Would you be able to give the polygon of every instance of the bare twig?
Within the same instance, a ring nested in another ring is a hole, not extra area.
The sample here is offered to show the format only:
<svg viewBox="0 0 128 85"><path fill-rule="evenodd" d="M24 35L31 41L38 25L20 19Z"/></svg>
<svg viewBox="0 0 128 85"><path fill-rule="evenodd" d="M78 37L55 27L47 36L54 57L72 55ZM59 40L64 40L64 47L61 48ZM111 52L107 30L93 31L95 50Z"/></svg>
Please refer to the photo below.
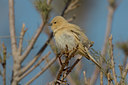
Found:
<svg viewBox="0 0 128 85"><path fill-rule="evenodd" d="M30 43L23 54L20 58L21 63L26 57L32 49L32 48L34 45L38 37L42 31L46 23L47 22L42 22L42 23L38 29L37 32L34 37L33 36Z"/></svg>
<svg viewBox="0 0 128 85"><path fill-rule="evenodd" d="M12 54L14 58L16 56L14 56L17 51L17 45L16 41L15 28L15 24L14 11L14 0L9 0L9 18L10 32L11 40Z"/></svg>
<svg viewBox="0 0 128 85"><path fill-rule="evenodd" d="M20 35L20 38L18 51L19 55L21 55L22 49L23 38L25 33L27 30L28 29L24 30L25 26L25 23L24 25L23 23L22 28Z"/></svg>
<svg viewBox="0 0 128 85"><path fill-rule="evenodd" d="M38 66L39 66L42 61L44 61L44 59L45 59L49 56L51 52L48 52L47 54L38 61L36 65L35 65L31 68L25 73L22 75L21 74L21 78L20 76L18 80L19 81L29 74L31 72Z"/></svg>
<svg viewBox="0 0 128 85"><path fill-rule="evenodd" d="M51 34L49 38L42 47L33 59L33 60L30 61L28 65L21 69L19 73L20 75L29 69L35 62L40 56L47 46L52 38L53 35Z"/></svg>
<svg viewBox="0 0 128 85"><path fill-rule="evenodd" d="M2 44L3 48L3 60L2 64L3 68L3 85L6 85L6 55L7 51L6 53L6 48L4 44L5 43Z"/></svg>
<svg viewBox="0 0 128 85"><path fill-rule="evenodd" d="M79 57L75 62L70 68L67 72L65 77L62 78L62 82L64 80L73 69L78 63L82 58L82 56L79 56Z"/></svg>
<svg viewBox="0 0 128 85"><path fill-rule="evenodd" d="M115 85L118 85L116 74L115 69L115 67L113 55L113 51L112 38L112 34L109 39L110 49L110 53L111 63L112 71L114 79Z"/></svg>
<svg viewBox="0 0 128 85"><path fill-rule="evenodd" d="M30 80L24 85L29 85L36 79L43 73L56 61L57 57L54 57L45 67L41 69L41 71Z"/></svg>
<svg viewBox="0 0 128 85"><path fill-rule="evenodd" d="M70 11L80 6L78 5L80 4L76 4L80 1L78 0L71 0L70 4L69 5L66 9L64 13L65 14L66 14Z"/></svg>
<svg viewBox="0 0 128 85"><path fill-rule="evenodd" d="M101 56L105 56L106 54L107 49L107 45L109 37L111 31L112 25L112 21L114 12L114 8L111 6L108 7L109 12L108 17L108 21L107 26L105 39L103 49L101 54L103 55ZM103 74L104 73L100 72L100 78L101 80L99 81L103 81ZM100 59L101 61L101 65L102 63L102 58ZM100 84L103 85L103 84L104 83Z"/></svg>
<svg viewBox="0 0 128 85"><path fill-rule="evenodd" d="M128 63L127 63L122 75L122 77L120 83L124 85L125 84L125 80L128 72Z"/></svg>
<svg viewBox="0 0 128 85"><path fill-rule="evenodd" d="M112 26L112 22L115 9L115 1L116 0L112 0L110 1L114 1L114 2L109 3L108 12L108 18L107 22L106 33L104 42L103 49L101 53L102 56L104 57L106 54L107 49L107 45L109 37L111 30ZM91 78L91 85L92 85L96 82L99 72L98 68L97 67L94 71L93 76ZM101 74L100 78L102 82L103 80L103 74L101 71L100 75ZM100 59L101 63L100 63L102 66L102 58ZM103 85L103 84L104 83L100 84ZM113 4L112 5L112 3L113 3ZM94 74L95 73L97 74ZM96 77L96 78L95 79L95 77Z"/></svg>

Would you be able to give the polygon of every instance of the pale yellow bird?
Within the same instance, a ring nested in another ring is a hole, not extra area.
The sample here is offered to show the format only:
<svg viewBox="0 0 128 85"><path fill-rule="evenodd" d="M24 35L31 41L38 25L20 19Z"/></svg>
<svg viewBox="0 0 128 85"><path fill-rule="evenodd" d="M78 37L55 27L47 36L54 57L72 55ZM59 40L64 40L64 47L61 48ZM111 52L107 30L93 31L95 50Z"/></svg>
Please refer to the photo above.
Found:
<svg viewBox="0 0 128 85"><path fill-rule="evenodd" d="M87 36L82 32L79 26L72 24L68 23L68 21L64 19L64 18L60 16L56 16L55 19L54 17L50 24L51 28L52 29L54 34L54 38L56 43L57 48L61 51L64 51L66 49L66 45L67 45L69 50L73 50L73 48L75 48L78 44L78 48L76 54L79 54L94 62L100 69L101 67L93 57L88 53L88 49L87 48L91 47L93 43L92 41L88 40Z"/></svg>

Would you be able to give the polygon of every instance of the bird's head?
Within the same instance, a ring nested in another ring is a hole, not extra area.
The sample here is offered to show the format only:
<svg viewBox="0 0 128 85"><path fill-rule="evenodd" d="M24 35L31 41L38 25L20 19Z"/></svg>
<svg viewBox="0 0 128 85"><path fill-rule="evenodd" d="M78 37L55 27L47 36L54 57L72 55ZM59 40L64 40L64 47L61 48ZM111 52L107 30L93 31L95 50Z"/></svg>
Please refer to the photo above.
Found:
<svg viewBox="0 0 128 85"><path fill-rule="evenodd" d="M53 19L49 25L50 27L51 25L51 29L54 31L59 28L63 26L67 23L69 23L61 16L57 16L53 18Z"/></svg>

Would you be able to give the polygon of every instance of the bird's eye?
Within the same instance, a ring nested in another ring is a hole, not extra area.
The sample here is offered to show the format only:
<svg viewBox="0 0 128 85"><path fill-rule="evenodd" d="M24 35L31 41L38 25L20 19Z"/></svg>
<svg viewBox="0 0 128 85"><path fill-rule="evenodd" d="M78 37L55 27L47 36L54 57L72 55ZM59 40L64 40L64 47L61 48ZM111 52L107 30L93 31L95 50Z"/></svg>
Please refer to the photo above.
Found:
<svg viewBox="0 0 128 85"><path fill-rule="evenodd" d="M56 22L53 23L56 24Z"/></svg>

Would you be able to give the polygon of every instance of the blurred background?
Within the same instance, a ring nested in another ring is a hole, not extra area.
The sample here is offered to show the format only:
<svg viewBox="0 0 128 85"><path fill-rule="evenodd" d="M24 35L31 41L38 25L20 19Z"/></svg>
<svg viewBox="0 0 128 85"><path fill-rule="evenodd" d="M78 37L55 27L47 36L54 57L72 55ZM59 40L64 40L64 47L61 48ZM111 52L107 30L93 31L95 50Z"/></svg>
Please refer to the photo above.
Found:
<svg viewBox="0 0 128 85"><path fill-rule="evenodd" d="M71 16L75 14L76 18L71 22L81 27L84 31L90 40L94 41L94 45L93 48L97 51L101 51L103 46L105 36L106 28L108 13L108 1L106 0L80 0L79 5L80 3L80 7L77 8L69 13L66 17L67 19L71 17ZM14 4L15 14L15 23L17 39L20 34L21 29L22 27L23 22L26 26L25 26L28 30L25 35L24 42L23 44L25 49L28 44L32 36L35 34L36 30L40 25L42 21L42 19L39 13L36 9L33 3L35 1L33 0L15 0ZM113 36L114 52L114 56L116 68L116 72L121 73L119 71L118 64L122 64L125 55L124 54L121 50L117 48L116 43L119 42L123 42L128 41L128 0L117 0L117 3L119 3L119 5L114 14L111 33ZM6 47L7 47L8 56L7 63L7 81L11 81L11 76L12 66L13 62L11 54L11 47L10 40L9 35L10 37L9 30L9 19L8 15L9 11L8 6L8 0L0 0L0 43L4 42ZM35 46L31 53L24 62L23 66L27 64L27 62L31 60L34 56L35 54L45 42L47 40L48 36L43 32L42 33L38 39ZM64 0L53 0L52 5L52 10L50 14L50 20L51 20L56 16L61 14L65 4ZM88 78L92 76L93 71L95 68L94 64L89 61L86 59L82 59L82 69L80 75L82 76L79 78L82 83L83 81L83 72L85 69ZM30 85L45 85L49 82L55 79L54 78L48 69L44 74L43 74ZM34 76L34 74L38 73L45 64L45 62L43 62L39 67L35 69L32 73L23 79L19 84L24 85L28 80ZM51 50L49 46L48 46L44 53L43 52L42 56L46 54L47 52ZM52 53L49 58L55 57L56 56ZM95 85L99 85L99 77ZM104 80L106 85L108 80ZM7 85L10 85L10 82L7 82ZM0 75L0 83L2 79ZM119 74L116 76L121 75ZM1 65L0 68L1 70Z"/></svg>

